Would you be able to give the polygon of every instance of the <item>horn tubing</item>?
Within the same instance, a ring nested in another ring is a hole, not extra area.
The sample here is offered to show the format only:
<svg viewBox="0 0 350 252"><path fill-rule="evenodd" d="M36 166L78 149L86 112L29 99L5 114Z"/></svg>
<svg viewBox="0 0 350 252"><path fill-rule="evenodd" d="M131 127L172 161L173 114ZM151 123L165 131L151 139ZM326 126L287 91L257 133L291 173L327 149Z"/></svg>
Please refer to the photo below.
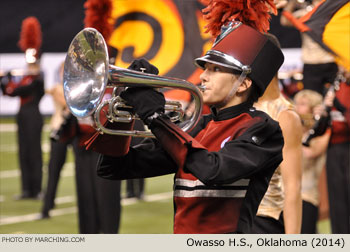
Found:
<svg viewBox="0 0 350 252"><path fill-rule="evenodd" d="M200 89L196 86L191 83L181 79L170 77L166 77L150 74L128 69L126 69L111 65L109 65L109 76L107 86L111 86L113 87L117 86L124 87L140 87L163 88L174 88L184 90L190 92L194 99L195 105L196 109L193 115L189 120L182 128L184 131L188 131L192 129L197 123L201 114L202 108L202 95Z"/></svg>

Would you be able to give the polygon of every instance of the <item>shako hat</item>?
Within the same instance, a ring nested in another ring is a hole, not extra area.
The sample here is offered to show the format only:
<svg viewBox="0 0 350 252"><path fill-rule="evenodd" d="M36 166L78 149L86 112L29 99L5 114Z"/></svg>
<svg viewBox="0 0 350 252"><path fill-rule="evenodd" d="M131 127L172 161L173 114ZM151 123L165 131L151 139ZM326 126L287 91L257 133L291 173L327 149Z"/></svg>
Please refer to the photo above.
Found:
<svg viewBox="0 0 350 252"><path fill-rule="evenodd" d="M29 63L36 63L40 57L40 50L42 42L42 35L41 26L39 21L36 17L32 16L25 18L22 22L20 34L20 38L18 42L18 45L21 50L26 53L25 54L26 62Z"/></svg>
<svg viewBox="0 0 350 252"><path fill-rule="evenodd" d="M270 10L265 3L271 4L271 7L276 7L269 1L259 0L251 1L250 5L237 5L245 1L240 0L226 1L212 0L207 8L205 9L208 22L207 28L216 38L212 48L203 56L195 59L195 63L198 67L203 68L206 62L223 66L243 73L255 83L259 91L259 95L262 95L284 61L284 57L282 51L272 42L264 34L269 28L268 18L271 16L266 13ZM218 2L230 3L231 5L224 8ZM217 10L218 6L224 9L227 13ZM254 15L250 14L248 16L247 11L254 12ZM260 15L264 15L259 19L255 19ZM253 23L251 15L255 17ZM258 7L262 5L263 11ZM225 15L226 19L220 16ZM228 10L232 12L228 15ZM217 19L221 22L219 25ZM238 4L234 5L235 1ZM220 30L217 29L220 25Z"/></svg>
<svg viewBox="0 0 350 252"><path fill-rule="evenodd" d="M262 95L268 85L277 72L284 60L283 52L263 34L248 26L240 22L236 22L234 23L230 23L228 27L224 27L223 31L217 38L211 49L203 56L195 59L195 64L203 69L206 62L212 63L236 70L240 72L244 72L257 86L259 90L259 94Z"/></svg>

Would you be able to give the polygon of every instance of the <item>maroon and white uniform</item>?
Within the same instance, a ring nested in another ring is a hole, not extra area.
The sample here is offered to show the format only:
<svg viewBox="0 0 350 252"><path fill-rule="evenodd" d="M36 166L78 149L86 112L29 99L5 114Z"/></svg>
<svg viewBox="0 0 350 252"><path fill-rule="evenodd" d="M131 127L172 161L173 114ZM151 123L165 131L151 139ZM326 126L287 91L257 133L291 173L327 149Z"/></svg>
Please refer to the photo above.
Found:
<svg viewBox="0 0 350 252"><path fill-rule="evenodd" d="M18 128L19 162L20 162L22 194L22 197L27 198L37 197L41 191L42 177L42 163L41 136L43 124L43 117L39 109L39 104L44 94L44 81L43 74L41 73L37 75L27 75L17 82L18 81L11 80L5 86L2 82L1 85L4 94L13 97L20 97L20 107L16 117L16 121Z"/></svg>
<svg viewBox="0 0 350 252"><path fill-rule="evenodd" d="M149 127L157 139L146 140L139 145L130 148L126 155L115 156L101 155L98 164L98 173L101 177L115 180L158 176L175 172L174 189L174 233L249 233L260 202L266 191L272 175L282 160L283 137L279 125L266 114L251 107L256 98L262 94L283 62L284 58L281 50L262 34L250 27L238 22L231 22L221 30L211 49L202 57L195 59L196 65L206 71L206 64L209 63L232 69L232 74L237 76L235 81L242 82L247 75L252 81L254 87L250 96L245 99L237 99L242 103L228 108L221 103L227 104L226 99L233 101L228 92L225 99L211 103L204 99L204 103L223 108L219 111L213 108L212 113L204 117L188 135L161 113L160 105L163 101L156 93L141 89L126 90L122 95L130 104ZM142 94L152 94L158 103L149 97L142 99ZM203 83L210 82L215 80L202 80ZM116 142L112 149L117 147L120 142ZM138 99L133 98L136 93Z"/></svg>
<svg viewBox="0 0 350 252"><path fill-rule="evenodd" d="M191 133L193 138L184 133L178 135L164 119L156 119L152 130L159 140L149 139L137 146L131 147L129 153L122 157L100 156L98 167L99 176L109 179L125 179L158 176L175 172L174 199L175 216L174 221L174 233L249 233L253 218L268 186L271 176L282 160L283 137L279 125L266 114L253 108L247 103L243 103L236 106L230 107L203 117ZM164 144L163 140L168 141L168 146ZM183 142L182 146L179 142Z"/></svg>

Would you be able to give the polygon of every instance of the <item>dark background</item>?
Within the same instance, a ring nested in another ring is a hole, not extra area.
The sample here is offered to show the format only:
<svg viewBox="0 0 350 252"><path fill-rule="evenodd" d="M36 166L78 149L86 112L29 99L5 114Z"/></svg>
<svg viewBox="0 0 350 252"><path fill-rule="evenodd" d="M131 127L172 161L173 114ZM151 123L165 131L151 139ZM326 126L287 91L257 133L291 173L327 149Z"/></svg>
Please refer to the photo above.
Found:
<svg viewBox="0 0 350 252"><path fill-rule="evenodd" d="M66 52L72 39L84 26L84 0L2 0L0 7L0 53L16 53L21 52L17 45L19 38L22 20L29 16L36 16L41 23L43 36L42 52ZM279 23L279 17L272 16L270 32L276 35L279 39L283 48L293 48L300 47L300 37L299 33L296 29L281 27Z"/></svg>
<svg viewBox="0 0 350 252"><path fill-rule="evenodd" d="M272 18L270 24L270 30L269 32L275 35L279 40L282 48L300 48L301 44L301 40L299 31L295 28L291 27L285 27L280 25L280 21L281 11L280 9L277 16L272 15Z"/></svg>
<svg viewBox="0 0 350 252"><path fill-rule="evenodd" d="M41 24L43 37L42 52L66 52L73 38L84 26L83 22L84 18L84 9L83 5L86 0L1 0L0 7L0 53L14 53L21 52L17 45L19 38L22 20L29 16L36 16Z"/></svg>

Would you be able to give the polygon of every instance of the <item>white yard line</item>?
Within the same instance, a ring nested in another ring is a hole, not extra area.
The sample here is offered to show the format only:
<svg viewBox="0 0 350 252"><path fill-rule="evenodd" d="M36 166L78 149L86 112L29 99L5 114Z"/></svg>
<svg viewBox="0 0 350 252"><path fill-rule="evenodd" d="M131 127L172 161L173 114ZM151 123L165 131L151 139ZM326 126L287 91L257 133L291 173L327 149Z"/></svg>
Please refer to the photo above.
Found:
<svg viewBox="0 0 350 252"><path fill-rule="evenodd" d="M38 219L40 215L39 213L33 213L31 214L24 215L20 216L16 216L3 218L0 219L0 226L3 225L13 224L23 222L28 222L33 221ZM52 210L50 213L50 215L54 216L58 216L60 215L76 213L77 211L76 207L69 207L71 208L67 208Z"/></svg>
<svg viewBox="0 0 350 252"><path fill-rule="evenodd" d="M0 132L13 132L17 131L17 124L11 123L0 123ZM43 131L49 131L50 129L50 125L48 124L44 124L43 129Z"/></svg>
<svg viewBox="0 0 350 252"><path fill-rule="evenodd" d="M12 144L5 144L0 142L0 151L5 152L18 152L18 148L17 141L16 141ZM8 124L0 123L0 133L12 132L16 132L17 130L17 124ZM50 143L49 139L42 139L42 150L44 153L48 153L50 150ZM50 131L50 127L49 124L45 124L42 131L44 132L48 132Z"/></svg>
<svg viewBox="0 0 350 252"><path fill-rule="evenodd" d="M0 132L12 132L17 131L17 124L9 124L1 123L0 126Z"/></svg>
<svg viewBox="0 0 350 252"><path fill-rule="evenodd" d="M61 175L61 176L65 177L74 176L74 162L68 162L64 164L63 169ZM0 179L11 178L19 177L20 175L20 171L18 170L3 170L5 171L0 171Z"/></svg>
<svg viewBox="0 0 350 252"><path fill-rule="evenodd" d="M29 214L20 216L16 216L0 218L0 226L2 225L6 225L18 223L34 221L37 220L40 215L39 213L31 213L33 214ZM149 195L145 195L145 197L143 201L147 202L151 202L165 200L172 198L173 192L166 192L162 193ZM68 208L64 208L51 210L50 212L50 216L59 216L69 214L73 214L77 212L77 207L70 207ZM55 202L56 203L60 204L69 202L73 202L76 198L72 196L68 196L66 197L57 198ZM140 201L139 200L132 198L128 199L122 199L121 203L123 207L124 206L135 204Z"/></svg>
<svg viewBox="0 0 350 252"><path fill-rule="evenodd" d="M3 170L5 171L0 171L0 179L10 178L19 177L20 175L20 171L18 170Z"/></svg>
<svg viewBox="0 0 350 252"><path fill-rule="evenodd" d="M15 143L11 144L1 144L0 142L0 151L3 152L11 153L14 152L18 152L18 146L16 141ZM42 152L45 153L49 153L50 151L51 145L50 147L50 142L48 141L43 140L41 146Z"/></svg>

